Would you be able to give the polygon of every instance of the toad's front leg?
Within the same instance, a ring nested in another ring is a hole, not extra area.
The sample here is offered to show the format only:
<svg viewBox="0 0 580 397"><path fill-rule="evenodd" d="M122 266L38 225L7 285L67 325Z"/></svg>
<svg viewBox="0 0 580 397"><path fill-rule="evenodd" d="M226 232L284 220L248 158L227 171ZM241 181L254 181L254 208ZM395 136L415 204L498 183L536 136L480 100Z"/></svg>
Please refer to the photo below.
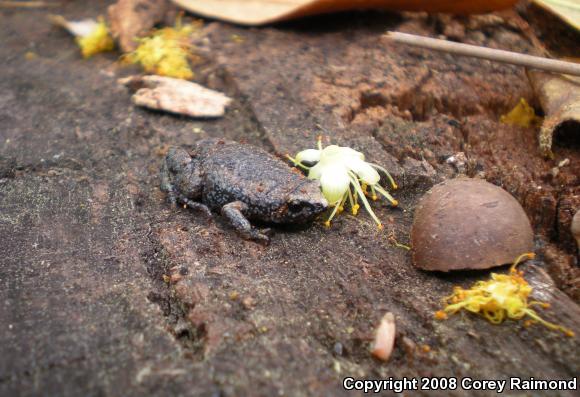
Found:
<svg viewBox="0 0 580 397"><path fill-rule="evenodd" d="M221 210L221 214L228 219L229 222L243 238L260 242L267 245L270 241L270 237L266 234L253 227L249 221L244 215L244 213L248 208L246 204L240 201L234 201L236 202L229 203L223 206Z"/></svg>

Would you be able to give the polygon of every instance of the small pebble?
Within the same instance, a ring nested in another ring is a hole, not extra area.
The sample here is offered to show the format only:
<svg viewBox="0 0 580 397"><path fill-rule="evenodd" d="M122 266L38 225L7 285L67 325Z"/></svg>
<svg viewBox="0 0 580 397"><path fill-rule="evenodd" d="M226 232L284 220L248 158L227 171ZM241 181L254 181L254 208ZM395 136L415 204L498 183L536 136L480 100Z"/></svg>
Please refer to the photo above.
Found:
<svg viewBox="0 0 580 397"><path fill-rule="evenodd" d="M383 361L387 361L391 356L394 346L396 329L394 316L391 312L387 312L383 317L377 330L374 342L370 353L375 357Z"/></svg>
<svg viewBox="0 0 580 397"><path fill-rule="evenodd" d="M245 297L242 301L242 306L243 304L244 308L248 310L253 308L255 305L255 300L251 297Z"/></svg>
<svg viewBox="0 0 580 397"><path fill-rule="evenodd" d="M333 351L335 355L339 356L343 356L344 352L344 348L342 343L338 342L336 342L333 347Z"/></svg>
<svg viewBox="0 0 580 397"><path fill-rule="evenodd" d="M570 162L569 158L567 158L563 160L558 163L558 167L561 168L566 166L570 164Z"/></svg>

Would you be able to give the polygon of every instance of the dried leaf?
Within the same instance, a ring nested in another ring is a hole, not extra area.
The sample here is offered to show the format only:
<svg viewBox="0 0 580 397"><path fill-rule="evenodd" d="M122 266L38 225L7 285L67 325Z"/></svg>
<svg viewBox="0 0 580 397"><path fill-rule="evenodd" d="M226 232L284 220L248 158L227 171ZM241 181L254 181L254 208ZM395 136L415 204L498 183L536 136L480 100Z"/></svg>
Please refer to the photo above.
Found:
<svg viewBox="0 0 580 397"><path fill-rule="evenodd" d="M134 104L156 110L160 110L195 117L220 117L224 115L225 109L232 100L222 93L205 88L195 83L173 78L152 75L150 76L134 76L118 80L120 83L127 86L131 89L137 92L131 97Z"/></svg>
<svg viewBox="0 0 580 397"><path fill-rule="evenodd" d="M540 152L547 157L552 157L552 143L554 134L558 129L563 128L580 136L580 79L561 75L551 74L534 71L528 71L528 76L537 95L546 116L540 130L539 137Z"/></svg>
<svg viewBox="0 0 580 397"><path fill-rule="evenodd" d="M410 11L447 12L462 14L480 13L503 9L510 7L518 0L391 0L369 0L365 1L355 0L222 0L171 0L176 4L189 11L208 17L220 19L246 25L259 25L311 15L359 9L376 9Z"/></svg>
<svg viewBox="0 0 580 397"><path fill-rule="evenodd" d="M532 0L535 4L545 9L558 17L577 30L580 31L580 2L577 0Z"/></svg>
<svg viewBox="0 0 580 397"><path fill-rule="evenodd" d="M166 0L120 0L108 7L108 14L110 22L112 34L117 40L122 51L125 52L133 51L138 45L137 39L146 35L153 28L155 24L162 22L167 11L168 5Z"/></svg>
<svg viewBox="0 0 580 397"><path fill-rule="evenodd" d="M387 361L390 357L393 351L396 333L396 329L394 316L391 312L387 312L383 317L378 328L377 329L374 342L371 350L371 354L382 361Z"/></svg>

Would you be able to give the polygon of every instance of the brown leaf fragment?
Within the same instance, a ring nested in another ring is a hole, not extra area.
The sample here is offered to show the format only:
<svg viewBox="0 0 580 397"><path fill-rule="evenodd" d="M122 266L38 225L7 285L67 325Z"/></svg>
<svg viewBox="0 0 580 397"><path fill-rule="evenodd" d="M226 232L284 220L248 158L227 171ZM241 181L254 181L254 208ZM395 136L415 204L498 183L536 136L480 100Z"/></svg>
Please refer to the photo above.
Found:
<svg viewBox="0 0 580 397"><path fill-rule="evenodd" d="M533 0L533 3L553 14L578 31L580 31L580 2L572 0Z"/></svg>
<svg viewBox="0 0 580 397"><path fill-rule="evenodd" d="M552 145L554 134L560 129L565 133L577 134L580 139L580 79L568 76L544 73L536 71L528 71L529 78L546 116L539 132L539 145L542 155L553 158Z"/></svg>
<svg viewBox="0 0 580 397"><path fill-rule="evenodd" d="M144 36L157 24L163 21L168 9L168 4L167 0L119 0L114 4L108 7L108 15L110 23L110 28L114 38L118 41L119 46L123 52L129 52L135 50L138 45L137 39Z"/></svg>
<svg viewBox="0 0 580 397"><path fill-rule="evenodd" d="M374 342L370 353L375 357L383 361L387 361L391 356L394 346L396 330L394 316L391 312L387 312L383 317L376 332Z"/></svg>
<svg viewBox="0 0 580 397"><path fill-rule="evenodd" d="M377 9L407 11L448 12L462 14L482 13L509 8L518 1L516 0L379 0L261 0L172 0L172 2L187 10L204 16L228 21L246 25L259 25L313 15L341 11L361 9Z"/></svg>
<svg viewBox="0 0 580 397"><path fill-rule="evenodd" d="M148 76L133 76L119 80L120 83L137 92L131 97L134 104L156 110L160 110L195 117L220 117L224 115L225 109L231 101L229 97L219 92L208 89L198 84L184 80L152 75Z"/></svg>

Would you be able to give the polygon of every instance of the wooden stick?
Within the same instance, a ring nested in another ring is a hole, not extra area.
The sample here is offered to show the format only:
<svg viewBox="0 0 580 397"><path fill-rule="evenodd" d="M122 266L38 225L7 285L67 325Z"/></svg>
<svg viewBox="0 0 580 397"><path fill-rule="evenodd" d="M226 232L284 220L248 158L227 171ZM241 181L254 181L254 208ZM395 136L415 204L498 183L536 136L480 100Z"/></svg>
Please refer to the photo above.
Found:
<svg viewBox="0 0 580 397"><path fill-rule="evenodd" d="M0 8L36 8L51 7L55 7L59 5L59 4L42 1L0 1Z"/></svg>
<svg viewBox="0 0 580 397"><path fill-rule="evenodd" d="M388 32L384 37L395 42L459 55L475 57L500 62L524 66L530 68L537 69L549 72L580 76L580 64L529 55L484 47L452 42L450 41L409 34L398 32Z"/></svg>

